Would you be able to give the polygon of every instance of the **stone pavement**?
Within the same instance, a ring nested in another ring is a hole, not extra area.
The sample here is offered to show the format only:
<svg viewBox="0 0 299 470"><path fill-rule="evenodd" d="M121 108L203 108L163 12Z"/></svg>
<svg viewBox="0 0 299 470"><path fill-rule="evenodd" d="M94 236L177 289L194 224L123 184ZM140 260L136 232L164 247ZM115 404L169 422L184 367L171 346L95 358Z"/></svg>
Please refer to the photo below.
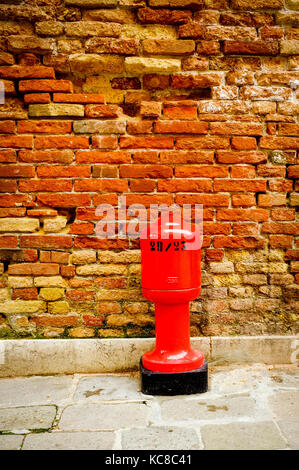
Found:
<svg viewBox="0 0 299 470"><path fill-rule="evenodd" d="M107 374L21 377L0 379L0 450L11 449L33 450L44 449L137 450L141 449L164 450L239 449L299 449L299 375L297 366L268 366L257 364L249 366L215 366L210 368L210 385L208 393L190 396L154 397L141 394L138 373L124 374Z"/></svg>

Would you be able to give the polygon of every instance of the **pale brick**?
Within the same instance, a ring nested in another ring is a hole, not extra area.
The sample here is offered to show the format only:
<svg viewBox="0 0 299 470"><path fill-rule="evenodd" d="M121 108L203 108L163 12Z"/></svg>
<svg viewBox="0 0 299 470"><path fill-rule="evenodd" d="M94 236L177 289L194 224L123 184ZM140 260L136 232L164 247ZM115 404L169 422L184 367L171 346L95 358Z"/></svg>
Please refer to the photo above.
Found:
<svg viewBox="0 0 299 470"><path fill-rule="evenodd" d="M147 39L176 39L177 35L176 33L176 29L174 26L166 25L147 25L145 26L137 24L124 25L122 28L122 37L130 37L135 38L140 40Z"/></svg>
<svg viewBox="0 0 299 470"><path fill-rule="evenodd" d="M91 263L95 263L96 261L96 252L92 250L79 250L81 251L77 251L73 252L72 257L72 263L76 265L86 264Z"/></svg>
<svg viewBox="0 0 299 470"><path fill-rule="evenodd" d="M31 301L16 300L12 301L8 301L0 303L0 313L9 314L30 314L34 313L43 312L46 310L46 303L42 301Z"/></svg>
<svg viewBox="0 0 299 470"><path fill-rule="evenodd" d="M34 286L39 287L66 287L67 285L66 281L60 276L53 276L45 277L43 276L39 276L34 278Z"/></svg>
<svg viewBox="0 0 299 470"><path fill-rule="evenodd" d="M55 301L61 299L64 295L64 289L60 288L42 288L40 291L39 296L42 300L49 301Z"/></svg>
<svg viewBox="0 0 299 470"><path fill-rule="evenodd" d="M79 37L97 36L104 37L118 37L121 32L121 28L120 24L114 23L107 23L82 21L78 22L65 23L66 36Z"/></svg>
<svg viewBox="0 0 299 470"><path fill-rule="evenodd" d="M38 230L39 228L39 222L37 219L29 218L1 218L0 221L0 232L34 232Z"/></svg>
<svg viewBox="0 0 299 470"><path fill-rule="evenodd" d="M87 276L94 275L100 275L121 274L125 274L126 272L126 266L116 265L110 264L112 265L90 264L89 265L79 266L76 269L76 273L79 275Z"/></svg>
<svg viewBox="0 0 299 470"><path fill-rule="evenodd" d="M65 0L65 4L71 6L75 6L83 8L92 8L109 7L111 8L116 6L118 2L116 1L118 0Z"/></svg>
<svg viewBox="0 0 299 470"><path fill-rule="evenodd" d="M234 271L234 266L232 262L223 262L219 263L215 262L211 262L210 265L210 269L212 273L233 273Z"/></svg>
<svg viewBox="0 0 299 470"><path fill-rule="evenodd" d="M67 222L67 218L62 216L56 216L58 217L46 218L44 220L43 227L45 232L51 233L55 233L59 232L64 228L66 227Z"/></svg>
<svg viewBox="0 0 299 470"><path fill-rule="evenodd" d="M29 277L21 276L8 276L8 286L14 288L23 288L32 287L33 285L33 278Z"/></svg>
<svg viewBox="0 0 299 470"><path fill-rule="evenodd" d="M162 59L150 58L130 57L125 58L125 68L128 73L140 74L157 72L170 73L175 72L180 70L180 61L176 59Z"/></svg>
<svg viewBox="0 0 299 470"><path fill-rule="evenodd" d="M75 121L73 124L73 128L75 133L83 134L88 133L95 134L93 133L100 134L124 134L126 130L125 122L121 121L111 121L89 120L84 120L80 121Z"/></svg>
<svg viewBox="0 0 299 470"><path fill-rule="evenodd" d="M31 52L39 54L44 54L49 53L53 51L56 42L52 39L48 39L39 38L35 36L8 36L8 50L17 53L27 52Z"/></svg>
<svg viewBox="0 0 299 470"><path fill-rule="evenodd" d="M284 40L286 41L281 41L280 50L281 55L287 55L285 56L292 55L299 55L299 40Z"/></svg>
<svg viewBox="0 0 299 470"><path fill-rule="evenodd" d="M55 301L48 304L48 311L50 314L57 315L63 315L69 313L70 309L68 302L64 301Z"/></svg>
<svg viewBox="0 0 299 470"><path fill-rule="evenodd" d="M64 33L64 28L63 23L58 22L54 21L46 21L44 22L38 22L35 24L35 28L36 34L40 35L41 36L58 36Z"/></svg>
<svg viewBox="0 0 299 470"><path fill-rule="evenodd" d="M123 72L124 63L124 59L122 57L110 55L84 54L72 54L69 58L70 67L72 72L80 73L84 75L89 75L105 73L114 73L118 74Z"/></svg>
<svg viewBox="0 0 299 470"><path fill-rule="evenodd" d="M130 250L122 252L104 251L99 251L98 254L98 258L101 263L132 263L139 262L141 259L141 254L140 250Z"/></svg>
<svg viewBox="0 0 299 470"><path fill-rule="evenodd" d="M52 117L69 116L84 117L84 106L80 104L73 104L51 103L46 104L29 104L29 116L34 117L40 117L47 116Z"/></svg>

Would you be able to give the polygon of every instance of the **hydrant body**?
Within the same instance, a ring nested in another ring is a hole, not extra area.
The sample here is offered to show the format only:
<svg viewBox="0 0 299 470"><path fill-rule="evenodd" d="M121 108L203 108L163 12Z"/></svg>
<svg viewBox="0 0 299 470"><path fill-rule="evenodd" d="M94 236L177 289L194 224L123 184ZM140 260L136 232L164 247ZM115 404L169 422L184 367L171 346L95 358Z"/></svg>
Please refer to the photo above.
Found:
<svg viewBox="0 0 299 470"><path fill-rule="evenodd" d="M168 220L162 217L148 227L141 237L141 255L142 271L141 278L143 295L155 304L155 316L156 346L154 350L144 354L141 361L141 369L142 389L144 393L167 395L203 392L207 390L207 364L202 352L192 349L190 343L190 325L189 302L195 299L199 296L201 288L201 248L189 249L195 241L196 226L192 225L190 230L182 229L182 221L179 223L172 218Z"/></svg>

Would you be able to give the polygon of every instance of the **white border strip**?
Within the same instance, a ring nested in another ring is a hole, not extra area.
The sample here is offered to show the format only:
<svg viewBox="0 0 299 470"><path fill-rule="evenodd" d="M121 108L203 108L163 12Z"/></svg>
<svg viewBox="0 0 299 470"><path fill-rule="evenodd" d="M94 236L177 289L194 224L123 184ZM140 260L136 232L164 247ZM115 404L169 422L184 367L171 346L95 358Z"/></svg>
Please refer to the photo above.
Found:
<svg viewBox="0 0 299 470"><path fill-rule="evenodd" d="M0 340L0 377L38 375L61 374L118 372L138 369L140 358L144 353L154 347L155 340L148 338L122 338L120 339L40 339ZM286 364L298 362L299 350L299 336L240 336L238 337L199 337L191 338L192 346L203 351L210 364L233 364L237 363L246 364L256 363L273 364Z"/></svg>

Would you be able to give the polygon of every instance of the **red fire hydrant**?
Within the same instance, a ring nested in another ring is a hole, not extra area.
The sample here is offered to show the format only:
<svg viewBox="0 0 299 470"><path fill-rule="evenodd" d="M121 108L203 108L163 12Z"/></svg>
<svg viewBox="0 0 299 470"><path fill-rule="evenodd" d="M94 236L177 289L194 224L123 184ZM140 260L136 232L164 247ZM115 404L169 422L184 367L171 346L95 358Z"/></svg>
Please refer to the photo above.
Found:
<svg viewBox="0 0 299 470"><path fill-rule="evenodd" d="M141 235L141 256L142 270L141 279L143 295L149 300L155 303L155 319L156 345L154 350L144 354L140 361L141 381L142 393L156 395L170 395L200 393L207 391L208 385L208 370L207 363L202 352L192 349L190 345L190 331L189 302L199 296L201 288L201 252L200 248L193 249L196 226L192 225L192 230L183 230L182 220L178 223L173 217L168 219L163 216L148 227Z"/></svg>

